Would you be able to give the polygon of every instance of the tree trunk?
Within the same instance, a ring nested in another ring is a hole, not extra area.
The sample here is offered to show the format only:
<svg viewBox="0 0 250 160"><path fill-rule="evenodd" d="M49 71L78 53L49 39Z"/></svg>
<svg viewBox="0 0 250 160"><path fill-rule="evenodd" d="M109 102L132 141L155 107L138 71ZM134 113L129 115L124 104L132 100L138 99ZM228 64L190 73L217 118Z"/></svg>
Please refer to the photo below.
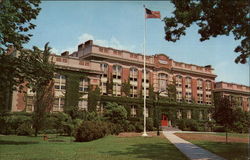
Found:
<svg viewBox="0 0 250 160"><path fill-rule="evenodd" d="M228 143L228 131L226 127L226 143Z"/></svg>

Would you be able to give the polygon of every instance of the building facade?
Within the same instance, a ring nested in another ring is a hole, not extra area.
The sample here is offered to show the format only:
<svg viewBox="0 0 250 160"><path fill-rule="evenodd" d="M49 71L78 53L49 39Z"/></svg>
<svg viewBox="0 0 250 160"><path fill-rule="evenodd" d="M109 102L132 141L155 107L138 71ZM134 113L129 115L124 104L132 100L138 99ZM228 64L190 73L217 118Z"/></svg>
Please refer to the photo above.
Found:
<svg viewBox="0 0 250 160"><path fill-rule="evenodd" d="M241 108L245 111L249 111L250 97L250 87L243 85L236 84L234 83L220 82L216 82L215 86L214 93L218 93L222 96L227 96L235 102L237 106Z"/></svg>
<svg viewBox="0 0 250 160"><path fill-rule="evenodd" d="M147 115L152 116L155 114L153 109L158 106L164 114L164 117L174 114L176 118L186 118L190 119L194 117L194 112L199 115L199 119L210 119L209 109L213 106L212 91L221 91L214 86L219 87L219 83L215 85L215 80L216 76L213 72L214 70L210 65L204 66L199 66L175 61L164 54L157 54L150 56L146 56L146 84L144 87L143 68L144 56L141 54L133 53L128 51L95 45L91 39L82 44L78 45L78 50L70 54L66 51L60 55L52 55L50 58L55 64L57 71L54 78L54 94L55 98L52 111L63 111L66 107L78 105L79 109L88 110L90 97L89 96L89 91L98 88L100 89L100 99L97 106L98 111L102 111L106 102L111 101L115 101L125 106L132 118L142 114L141 109L143 106L142 98L144 95L143 89L146 88L147 103ZM33 111L34 94L28 89L26 89L27 93L14 92L12 98L12 111ZM174 100L170 98L170 90L168 89L170 85L175 86ZM126 84L128 89L125 92Z"/></svg>

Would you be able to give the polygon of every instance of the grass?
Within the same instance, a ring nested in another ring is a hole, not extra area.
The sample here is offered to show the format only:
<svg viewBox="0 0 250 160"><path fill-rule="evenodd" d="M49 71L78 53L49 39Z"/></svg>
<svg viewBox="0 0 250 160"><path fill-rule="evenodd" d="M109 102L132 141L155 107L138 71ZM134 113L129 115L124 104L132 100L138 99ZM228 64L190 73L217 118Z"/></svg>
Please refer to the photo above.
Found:
<svg viewBox="0 0 250 160"><path fill-rule="evenodd" d="M250 147L248 143L240 143L236 141L234 142L225 143L224 141L222 142L216 141L211 139L207 139L207 135L210 135L206 133L199 133L200 135L198 139L197 136L199 134L195 134L189 133L186 137L184 136L183 138L191 142L192 143L197 145L214 153L229 160L247 160L248 156L249 158L248 151L250 148L247 147ZM229 133L228 136L232 138L243 138L247 140L248 138L248 134ZM215 135L219 138L220 137L225 137L225 133L216 133L211 135ZM215 137L214 137L215 139L217 138ZM204 135L204 140L203 138Z"/></svg>
<svg viewBox="0 0 250 160"><path fill-rule="evenodd" d="M231 143L219 142L201 141L191 141L191 143L195 144L204 148L218 155L227 159L228 160L247 160L248 154L248 144L246 143Z"/></svg>
<svg viewBox="0 0 250 160"><path fill-rule="evenodd" d="M249 136L249 134L243 133L228 133L228 136L231 137L235 137L244 138L248 138ZM215 134L215 135L224 136L226 136L226 133L222 132L224 133L220 133L218 132L216 133Z"/></svg>
<svg viewBox="0 0 250 160"><path fill-rule="evenodd" d="M76 160L142 160L161 160L165 159L172 160L187 160L187 158L172 145L167 139L163 139L158 137L135 137L123 138L112 136L108 136L104 138L97 140L89 142L73 142L74 139L71 137L58 137L50 138L49 141L43 141L41 137L13 136L0 136L0 159L3 160L69 160L67 159Z"/></svg>

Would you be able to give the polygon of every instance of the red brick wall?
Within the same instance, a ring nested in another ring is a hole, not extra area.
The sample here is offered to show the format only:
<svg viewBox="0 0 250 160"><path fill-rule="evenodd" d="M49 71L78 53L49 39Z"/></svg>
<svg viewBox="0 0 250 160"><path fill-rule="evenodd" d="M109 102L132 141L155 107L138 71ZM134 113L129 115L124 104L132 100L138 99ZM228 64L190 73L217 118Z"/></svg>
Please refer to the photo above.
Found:
<svg viewBox="0 0 250 160"><path fill-rule="evenodd" d="M194 99L196 103L197 101L197 80L196 79L192 79L191 83L192 95L193 101Z"/></svg>
<svg viewBox="0 0 250 160"><path fill-rule="evenodd" d="M203 94L203 103L207 102L206 101L206 81L204 81L202 82Z"/></svg>
<svg viewBox="0 0 250 160"><path fill-rule="evenodd" d="M122 82L127 82L129 78L130 70L127 68L122 68Z"/></svg>
<svg viewBox="0 0 250 160"><path fill-rule="evenodd" d="M20 111L24 110L26 105L25 102L25 94L23 93L18 92L17 97L17 106L16 106L18 111Z"/></svg>
<svg viewBox="0 0 250 160"><path fill-rule="evenodd" d="M182 96L184 100L185 98L186 89L185 86L185 77L182 77Z"/></svg>

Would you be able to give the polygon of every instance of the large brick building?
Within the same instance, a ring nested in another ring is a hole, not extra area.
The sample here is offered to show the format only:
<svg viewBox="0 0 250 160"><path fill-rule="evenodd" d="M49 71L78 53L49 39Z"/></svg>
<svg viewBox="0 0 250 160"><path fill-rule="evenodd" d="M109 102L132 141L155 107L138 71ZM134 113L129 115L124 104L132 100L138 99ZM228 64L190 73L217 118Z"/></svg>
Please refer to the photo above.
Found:
<svg viewBox="0 0 250 160"><path fill-rule="evenodd" d="M87 110L88 106L88 87L93 85L93 88L99 87L101 92L101 98L98 107L101 111L103 104L108 101L116 101L126 106L130 113L130 116L137 116L142 112L138 109L143 106L142 99L143 94L142 89L146 87L147 98L150 99L150 92L160 96L163 100L158 100L157 104L166 114L170 114L170 110L173 109L176 117L192 118L194 110L198 112L200 118L209 118L209 110L212 106L212 92L215 86L215 80L216 76L213 72L213 68L209 65L203 66L199 66L175 61L163 54L157 54L150 56L146 56L146 86L144 86L143 71L143 55L123 50L119 50L111 48L95 45L91 39L83 44L78 45L78 50L70 54L66 51L60 55L52 55L51 59L55 64L58 72L55 73L54 82L55 101L52 111L60 111L74 104L78 104L79 108ZM29 111L33 110L33 93L28 90L27 94L14 92L12 100L12 111L20 111L24 110ZM80 97L73 102L69 95L72 90L71 86L72 74L78 75L78 79L79 87L72 91L83 93ZM170 83L176 85L176 97L174 101L168 99L168 95L167 88ZM147 100L147 115L153 115L152 109L155 105L154 101ZM125 95L122 88L124 83L129 83L130 90L129 95ZM249 100L249 87L245 87L246 95L245 99ZM217 83L218 88L214 91L219 92L220 83ZM229 89L233 90L234 88Z"/></svg>

